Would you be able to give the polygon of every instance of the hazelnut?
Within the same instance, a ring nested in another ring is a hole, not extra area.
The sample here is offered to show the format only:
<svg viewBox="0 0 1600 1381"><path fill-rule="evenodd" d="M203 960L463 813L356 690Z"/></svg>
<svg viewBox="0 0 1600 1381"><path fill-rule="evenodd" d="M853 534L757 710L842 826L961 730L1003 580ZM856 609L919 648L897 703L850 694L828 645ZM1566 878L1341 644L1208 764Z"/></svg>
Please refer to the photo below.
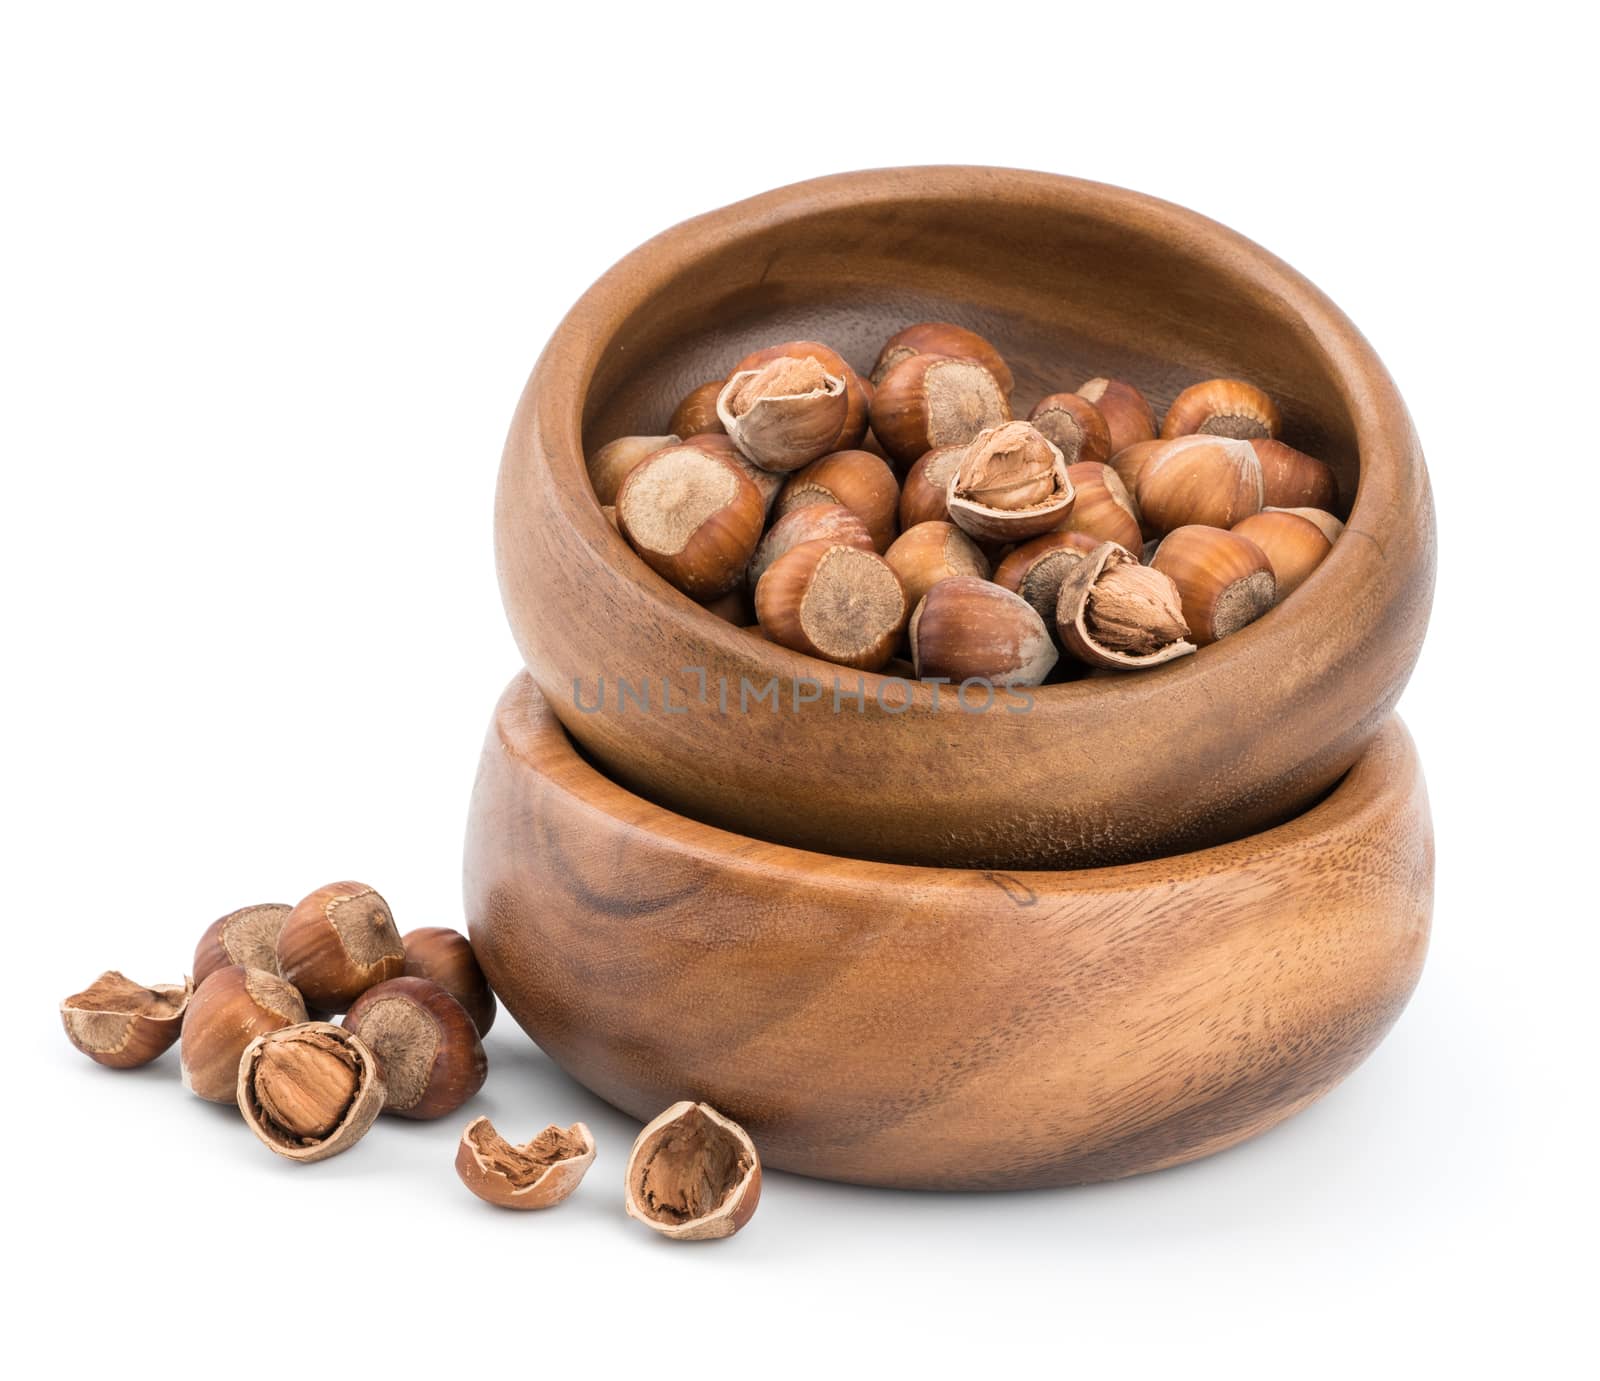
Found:
<svg viewBox="0 0 1600 1381"><path fill-rule="evenodd" d="M231 1103L236 1100L240 1060L246 1047L260 1035L309 1020L306 1008L298 990L272 972L235 965L215 971L196 989L183 1023L180 1058L183 1086L199 1097L212 1102Z"/></svg>
<svg viewBox="0 0 1600 1381"><path fill-rule="evenodd" d="M479 1091L487 1076L487 1061L479 1032L464 1007L439 984L423 978L399 977L364 992L344 1018L344 1027L362 1038L375 1055L386 1090L385 1111L422 1121L452 1112Z"/></svg>
<svg viewBox="0 0 1600 1381"><path fill-rule="evenodd" d="M783 357L814 359L827 374L844 380L846 394L845 418L838 433L820 454L859 447L867 430L869 405L867 389L859 375L839 354L826 345L811 340L797 340L782 343L753 352L736 363L732 373L754 370Z"/></svg>
<svg viewBox="0 0 1600 1381"><path fill-rule="evenodd" d="M157 1058L177 1040L193 990L191 979L180 985L141 986L116 971L106 971L86 989L63 1000L59 1008L64 1030L73 1045L97 1063L116 1070L141 1067Z"/></svg>
<svg viewBox="0 0 1600 1381"><path fill-rule="evenodd" d="M968 445L951 477L946 496L950 519L976 539L1000 542L1018 542L1064 524L1071 510L1075 494L1060 450L1029 423L1019 421L984 430Z"/></svg>
<svg viewBox="0 0 1600 1381"><path fill-rule="evenodd" d="M292 908L284 904L261 904L241 908L213 922L203 934L196 948L193 963L193 981L197 989L216 971L234 964L277 974L276 944L278 935Z"/></svg>
<svg viewBox="0 0 1600 1381"><path fill-rule="evenodd" d="M1203 647L1239 631L1273 606L1276 593L1271 564L1261 549L1248 539L1231 532L1193 524L1179 528L1167 535L1155 552L1151 567L1169 577L1178 589L1191 640Z"/></svg>
<svg viewBox="0 0 1600 1381"><path fill-rule="evenodd" d="M373 1052L354 1033L324 1022L307 1022L266 1033L252 1040L241 1058L237 1078L237 1101L244 1119L256 1136L274 1152L301 1163L321 1160L347 1149L363 1137L384 1105L384 1088Z"/></svg>
<svg viewBox="0 0 1600 1381"><path fill-rule="evenodd" d="M1331 543L1336 542L1345 530L1345 523L1330 512L1311 507L1279 507L1267 506L1262 510L1266 512L1286 512L1295 514L1312 522L1321 530Z"/></svg>
<svg viewBox="0 0 1600 1381"><path fill-rule="evenodd" d="M1093 538L1095 542L1113 541L1135 554L1139 551L1142 535L1137 505L1115 470L1108 465L1092 462L1081 462L1068 468L1068 477L1077 497L1070 512L1059 530L1078 532Z"/></svg>
<svg viewBox="0 0 1600 1381"><path fill-rule="evenodd" d="M1029 414L1029 421L1058 448L1069 465L1082 461L1105 462L1111 455L1112 445L1107 423L1094 404L1074 393L1064 392L1050 395L1042 399Z"/></svg>
<svg viewBox="0 0 1600 1381"><path fill-rule="evenodd" d="M718 417L739 451L756 466L770 472L789 473L829 452L844 423L848 405L844 378L830 373L812 356L781 356L755 368L733 372L717 399Z"/></svg>
<svg viewBox="0 0 1600 1381"><path fill-rule="evenodd" d="M565 1128L552 1124L524 1145L514 1146L500 1135L487 1117L478 1117L465 1128L460 1139L455 1164L459 1178L474 1195L495 1206L521 1210L549 1208L572 1194L593 1162L597 1150L591 1132L582 1121Z"/></svg>
<svg viewBox="0 0 1600 1381"><path fill-rule="evenodd" d="M1179 394L1167 412L1161 431L1163 439L1199 434L1243 440L1261 437L1277 437L1280 426L1279 412L1271 399L1262 390L1244 381L1224 378L1204 381L1188 387Z"/></svg>
<svg viewBox="0 0 1600 1381"><path fill-rule="evenodd" d="M756 614L767 639L791 649L862 670L875 671L887 661L905 625L908 607L897 577L881 556L844 543L823 540L801 543L770 564L755 588Z"/></svg>
<svg viewBox="0 0 1600 1381"><path fill-rule="evenodd" d="M1188 436L1161 443L1161 448L1146 460L1139 478L1137 498L1143 518L1157 532L1167 532L1190 524L1226 528L1263 507L1262 471L1253 449L1246 442L1220 437Z"/></svg>
<svg viewBox="0 0 1600 1381"><path fill-rule="evenodd" d="M776 520L758 545L751 561L748 574L748 586L752 589L775 560L803 542L822 540L848 545L864 551L875 551L873 540L862 520L848 508L838 503L810 503L787 512Z"/></svg>
<svg viewBox="0 0 1600 1381"><path fill-rule="evenodd" d="M1124 670L1148 668L1196 651L1195 645L1187 640L1189 630L1182 613L1181 597L1173 581L1160 571L1143 566L1125 549L1108 541L1067 571L1059 592L1055 623L1061 642L1072 655L1089 666Z"/></svg>
<svg viewBox="0 0 1600 1381"><path fill-rule="evenodd" d="M686 439L704 434L722 433L724 428L716 409L717 399L726 383L725 379L715 379L698 385L682 399L674 410L668 424L668 431Z"/></svg>
<svg viewBox="0 0 1600 1381"><path fill-rule="evenodd" d="M975 577L958 576L940 582L920 601L908 625L915 672L919 679L947 679L957 684L975 679L1002 687L1026 687L1041 684L1059 658L1046 623L1026 600L996 584Z"/></svg>
<svg viewBox="0 0 1600 1381"><path fill-rule="evenodd" d="M896 520L900 491L893 472L883 459L862 450L848 450L824 456L788 478L778 496L775 512L781 516L809 504L841 504L856 514L869 531L875 551L883 553L896 536Z"/></svg>
<svg viewBox="0 0 1600 1381"><path fill-rule="evenodd" d="M586 458L586 465L593 489L602 506L614 505L617 493L624 479L641 460L667 446L677 444L681 438L677 435L661 436L624 436L605 444Z"/></svg>
<svg viewBox="0 0 1600 1381"><path fill-rule="evenodd" d="M673 1105L643 1128L630 1151L625 1180L625 1209L628 1214L672 1240L705 1240L731 1236L748 1222L758 1206L761 1186L761 1167L756 1148L744 1130L706 1104L686 1101Z"/></svg>
<svg viewBox="0 0 1600 1381"><path fill-rule="evenodd" d="M1337 504L1338 488L1335 474L1329 465L1280 441L1268 438L1257 438L1250 441L1262 468L1265 507L1309 507L1331 511Z"/></svg>
<svg viewBox="0 0 1600 1381"><path fill-rule="evenodd" d="M1131 499L1133 508L1140 521L1141 535L1147 539L1160 536L1144 516L1138 501L1139 482L1147 462L1165 443L1158 441L1146 441L1136 443L1115 453L1108 463L1122 483L1124 491Z"/></svg>
<svg viewBox="0 0 1600 1381"><path fill-rule="evenodd" d="M497 1009L494 995L466 936L448 927L424 927L407 932L402 938L405 955L403 976L422 978L438 984L463 1006L482 1036L487 1034L494 1021Z"/></svg>
<svg viewBox="0 0 1600 1381"><path fill-rule="evenodd" d="M921 354L907 358L889 370L878 384L871 412L872 431L889 456L904 464L945 445L965 445L986 428L992 428L1011 419L1011 410L1002 386L988 369L972 360Z"/></svg>
<svg viewBox="0 0 1600 1381"><path fill-rule="evenodd" d="M973 361L987 368L997 381L1003 393L1009 397L1015 387L1012 372L996 348L984 337L965 328L947 322L926 322L908 326L889 338L880 353L871 373L870 383L876 388L894 366L915 355L936 355Z"/></svg>
<svg viewBox="0 0 1600 1381"><path fill-rule="evenodd" d="M1057 530L1036 537L1018 546L1004 557L994 571L993 578L996 584L1021 596L1038 612L1048 627L1053 627L1061 582L1083 557L1102 544L1087 533Z"/></svg>
<svg viewBox="0 0 1600 1381"><path fill-rule="evenodd" d="M1267 511L1249 516L1233 527L1233 532L1254 542L1265 554L1272 568L1276 585L1276 598L1280 602L1299 587L1331 550L1331 541L1316 524L1298 514L1284 511Z"/></svg>
<svg viewBox="0 0 1600 1381"><path fill-rule="evenodd" d="M404 961L403 946L387 903L373 888L357 882L338 882L318 889L296 905L285 921L277 942L278 973L298 990L310 1010L327 1013L342 1012L367 988L402 974Z"/></svg>
<svg viewBox="0 0 1600 1381"><path fill-rule="evenodd" d="M640 463L626 478L616 502L619 529L645 563L690 597L706 600L725 594L741 580L765 523L766 502L743 467L724 452L725 439L700 438L661 450Z"/></svg>
<svg viewBox="0 0 1600 1381"><path fill-rule="evenodd" d="M937 448L924 454L912 465L903 482L899 508L899 528L903 532L923 522L948 520L947 499L950 479L966 450L965 444Z"/></svg>
<svg viewBox="0 0 1600 1381"><path fill-rule="evenodd" d="M1158 432L1154 411L1142 392L1135 386L1122 380L1098 377L1087 381L1076 390L1077 395L1095 405L1106 422L1110 438L1110 449L1112 456L1134 445L1155 440Z"/></svg>
<svg viewBox="0 0 1600 1381"><path fill-rule="evenodd" d="M920 524L902 534L888 549L884 558L901 583L908 607L914 608L934 585L953 576L971 576L986 580L990 574L990 562L968 536L951 522L932 521Z"/></svg>

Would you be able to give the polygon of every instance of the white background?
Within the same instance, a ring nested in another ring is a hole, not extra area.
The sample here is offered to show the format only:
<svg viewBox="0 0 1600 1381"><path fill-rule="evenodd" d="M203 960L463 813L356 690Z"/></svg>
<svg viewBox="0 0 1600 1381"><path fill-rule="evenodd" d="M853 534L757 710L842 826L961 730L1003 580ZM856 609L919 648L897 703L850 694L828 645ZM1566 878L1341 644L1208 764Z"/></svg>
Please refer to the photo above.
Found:
<svg viewBox="0 0 1600 1381"><path fill-rule="evenodd" d="M1578 195L1593 173L1594 87L1566 6L1294 6L658 7L626 19L613 7L106 5L7 6L0 36L4 690L4 905L15 1019L5 1078L7 1352L97 1376L216 1364L237 1375L352 1376L399 1364L519 1375L580 1366L628 1376L725 1366L746 1374L798 1370L1317 1374L1447 1363L1568 1374L1592 1228L1595 477L1594 226ZM380 886L405 927L460 923L459 856L467 794L488 710L516 664L494 583L489 524L498 450L524 377L563 310L612 260L669 223L783 182L853 167L916 162L1003 162L1104 179L1185 203L1258 239L1312 277L1363 327L1401 385L1431 460L1443 548L1428 646L1402 706L1429 772L1439 844L1435 942L1418 994L1388 1042L1332 1097L1256 1143L1185 1170L1082 1191L967 1197L864 1192L773 1174L754 1224L729 1244L675 1249L622 1217L619 1174L636 1126L567 1081L503 1018L480 1108L517 1133L582 1116L602 1148L580 1195L553 1214L498 1215L467 1197L449 1168L459 1123L379 1126L355 1153L307 1170L265 1154L232 1114L181 1092L174 1053L139 1074L105 1073L67 1047L53 1004L111 965L151 982L178 975L215 914L350 875Z"/></svg>

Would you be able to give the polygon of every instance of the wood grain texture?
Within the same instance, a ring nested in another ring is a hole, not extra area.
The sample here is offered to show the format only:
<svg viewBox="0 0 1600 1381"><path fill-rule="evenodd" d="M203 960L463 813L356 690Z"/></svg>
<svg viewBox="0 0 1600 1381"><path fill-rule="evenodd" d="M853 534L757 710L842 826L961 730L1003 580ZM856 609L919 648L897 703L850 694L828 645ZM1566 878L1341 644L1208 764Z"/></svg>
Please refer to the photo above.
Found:
<svg viewBox="0 0 1600 1381"><path fill-rule="evenodd" d="M1121 1177L1198 1158L1263 1131L1330 1089L1374 1047L1403 1008L1423 964L1432 904L1432 841L1424 785L1410 737L1392 716L1346 779L1306 814L1254 838L1173 858L1093 870L1030 872L943 870L844 860L734 836L662 810L615 785L581 758L526 675L503 696L485 745L467 839L466 902L474 950L507 1009L556 1062L598 1095L644 1121L680 1098L707 1101L749 1130L767 1164L809 1175L888 1186L977 1189L1059 1185Z"/></svg>
<svg viewBox="0 0 1600 1381"><path fill-rule="evenodd" d="M1384 722L1412 670L1431 606L1435 545L1429 485L1416 437L1390 377L1352 324L1310 283L1253 243L1194 213L1133 193L1056 176L994 169L934 168L851 174L789 187L677 226L629 255L587 292L556 331L530 379L508 437L498 496L497 545L503 596L526 663L565 725L617 780L682 812L740 833L824 851L911 863L1050 867L1126 861L1234 839L1301 810L1351 766ZM623 434L661 432L678 398L756 346L794 337L828 340L864 371L896 328L925 319L948 319L993 339L1015 371L1018 416L1041 397L1101 374L1131 379L1161 408L1193 380L1235 374L1263 385L1282 409L1285 440L1334 464L1350 509L1350 529L1318 571L1281 607L1230 640L1151 672L1044 687L1031 714L972 713L920 686L898 714L877 706L878 677L846 673L845 690L865 687L866 706L793 703L807 676L831 686L835 668L740 632L669 587L632 553L603 515L585 478L584 449ZM738 688L774 680L785 709L737 712ZM620 682L647 694L649 711L619 695ZM715 687L731 686L735 709L725 712ZM678 711L662 713L664 685Z"/></svg>

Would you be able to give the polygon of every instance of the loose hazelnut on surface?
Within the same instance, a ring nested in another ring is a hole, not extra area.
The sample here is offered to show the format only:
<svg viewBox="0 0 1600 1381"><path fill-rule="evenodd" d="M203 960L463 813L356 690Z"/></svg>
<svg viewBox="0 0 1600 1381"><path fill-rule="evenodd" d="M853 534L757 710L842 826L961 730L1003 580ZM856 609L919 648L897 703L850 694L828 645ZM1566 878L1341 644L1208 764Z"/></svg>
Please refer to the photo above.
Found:
<svg viewBox="0 0 1600 1381"><path fill-rule="evenodd" d="M1178 528L1163 539L1151 563L1152 568L1168 576L1178 588L1191 641L1204 647L1238 631L1272 607L1276 596L1275 581L1269 559L1252 541L1231 532L1198 525Z"/></svg>
<svg viewBox="0 0 1600 1381"><path fill-rule="evenodd" d="M1270 507L1264 507L1263 512L1288 512L1304 518L1316 525L1328 539L1330 543L1336 542L1345 530L1346 524L1330 512L1311 507Z"/></svg>
<svg viewBox="0 0 1600 1381"><path fill-rule="evenodd" d="M1057 632L1068 652L1089 666L1126 670L1143 669L1167 662L1196 651L1182 613L1180 593L1172 580L1161 572L1142 565L1121 546L1106 542L1067 572L1060 589L1055 616Z"/></svg>
<svg viewBox="0 0 1600 1381"><path fill-rule="evenodd" d="M682 399L674 410L668 424L668 431L680 438L688 438L704 434L719 433L725 430L716 410L717 399L725 384L725 379L715 379L697 386Z"/></svg>
<svg viewBox="0 0 1600 1381"><path fill-rule="evenodd" d="M402 938L405 953L404 976L426 979L439 985L459 1002L471 1017L481 1036L487 1034L494 1021L497 1009L494 995L466 936L448 927L423 927L407 932Z"/></svg>
<svg viewBox="0 0 1600 1381"><path fill-rule="evenodd" d="M213 972L236 964L277 974L276 944L278 935L292 908L285 904L261 904L241 908L213 922L203 934L196 948L193 963L193 981L197 990Z"/></svg>
<svg viewBox="0 0 1600 1381"><path fill-rule="evenodd" d="M875 551L884 552L895 537L900 488L893 472L883 459L863 450L847 450L824 456L788 478L778 496L774 512L782 516L807 505L840 503L859 517L871 535Z"/></svg>
<svg viewBox="0 0 1600 1381"><path fill-rule="evenodd" d="M1081 462L1068 468L1068 477L1077 495L1071 511L1061 525L1060 530L1078 532L1093 538L1096 542L1113 541L1133 553L1138 552L1142 536L1139 511L1135 501L1113 468L1108 465L1092 462Z"/></svg>
<svg viewBox="0 0 1600 1381"><path fill-rule="evenodd" d="M844 543L823 540L802 543L772 562L754 590L757 616L767 638L787 648L861 670L876 671L888 660L905 625L908 609L898 578L881 556Z"/></svg>
<svg viewBox="0 0 1600 1381"><path fill-rule="evenodd" d="M607 443L586 458L586 465L593 489L602 506L613 505L622 482L636 465L647 456L669 445L677 444L681 438L677 434L664 436L625 436Z"/></svg>
<svg viewBox="0 0 1600 1381"><path fill-rule="evenodd" d="M1032 606L1049 627L1053 627L1060 586L1067 573L1101 544L1099 540L1085 533L1058 530L1044 534L1018 546L1004 557L994 571L993 578L996 584L1021 596Z"/></svg>
<svg viewBox="0 0 1600 1381"><path fill-rule="evenodd" d="M758 545L749 565L748 584L752 590L774 561L801 543L820 540L852 546L864 551L875 551L873 539L862 520L848 508L838 503L812 503L793 509L776 520Z"/></svg>
<svg viewBox="0 0 1600 1381"><path fill-rule="evenodd" d="M1152 407L1137 387L1122 380L1098 377L1087 381L1076 390L1077 395L1094 404L1107 424L1112 455L1140 443L1152 441L1158 436L1157 422Z"/></svg>
<svg viewBox="0 0 1600 1381"><path fill-rule="evenodd" d="M946 496L950 519L973 537L990 542L1019 542L1064 524L1074 503L1074 490L1060 450L1029 423L1019 421L984 430L968 445L951 477Z"/></svg>
<svg viewBox="0 0 1600 1381"><path fill-rule="evenodd" d="M929 451L948 445L965 445L984 430L1008 421L1012 414L1004 389L989 369L972 360L920 354L905 359L889 370L878 385L871 412L872 431L889 456L904 464L915 460Z"/></svg>
<svg viewBox="0 0 1600 1381"><path fill-rule="evenodd" d="M385 1111L420 1120L437 1118L457 1109L481 1088L487 1075L487 1059L477 1028L463 1006L437 983L421 978L401 976L364 992L343 1020L345 1028L360 1037L374 1053L386 1090Z"/></svg>
<svg viewBox="0 0 1600 1381"><path fill-rule="evenodd" d="M908 607L914 608L934 585L953 576L971 576L986 580L990 574L990 562L972 540L951 522L932 521L920 524L902 534L888 549L884 558L901 582Z"/></svg>
<svg viewBox="0 0 1600 1381"><path fill-rule="evenodd" d="M1277 599L1280 603L1301 584L1329 553L1332 544L1320 528L1305 517L1286 511L1265 511L1246 518L1234 526L1233 532L1254 542L1266 555L1274 573Z"/></svg>
<svg viewBox="0 0 1600 1381"><path fill-rule="evenodd" d="M762 469L779 473L790 473L829 452L845 421L848 405L844 377L829 373L816 358L782 356L758 367L733 373L717 399L718 417L740 453Z"/></svg>
<svg viewBox="0 0 1600 1381"><path fill-rule="evenodd" d="M1180 393L1167 412L1161 431L1162 439L1201 434L1244 440L1277 436L1281 425L1278 410L1268 395L1248 382L1225 378L1205 381L1191 386Z"/></svg>
<svg viewBox="0 0 1600 1381"><path fill-rule="evenodd" d="M1009 397L1015 387L1012 372L996 348L984 337L965 328L947 322L924 322L903 328L886 342L871 373L871 384L876 388L894 366L915 355L937 355L974 361L988 369L998 382L1003 393Z"/></svg>
<svg viewBox="0 0 1600 1381"><path fill-rule="evenodd" d="M214 972L196 989L184 1019L180 1047L180 1060L183 1086L199 1097L212 1102L231 1103L236 1099L240 1060L246 1047L260 1035L309 1020L300 992L274 973L235 965Z"/></svg>
<svg viewBox="0 0 1600 1381"><path fill-rule="evenodd" d="M286 919L277 941L278 973L298 990L310 1010L328 1013L345 1011L360 994L376 984L401 975L404 963L403 946L388 905L374 889L358 882L340 882L321 887L298 903Z"/></svg>
<svg viewBox="0 0 1600 1381"><path fill-rule="evenodd" d="M1059 449L1069 466L1083 461L1106 462L1112 453L1111 436L1106 422L1095 405L1075 393L1063 392L1044 397L1030 413L1028 420Z"/></svg>
<svg viewBox="0 0 1600 1381"><path fill-rule="evenodd" d="M478 1117L465 1128L460 1139L455 1163L458 1176L470 1191L484 1201L502 1208L533 1210L547 1208L567 1198L575 1190L594 1160L596 1148L592 1133L582 1121L565 1128L552 1124L524 1145L513 1145L500 1135L487 1117Z"/></svg>
<svg viewBox="0 0 1600 1381"><path fill-rule="evenodd" d="M899 509L899 528L903 532L923 522L948 520L948 484L966 450L965 444L938 448L924 454L911 466L902 485Z"/></svg>
<svg viewBox="0 0 1600 1381"><path fill-rule="evenodd" d="M827 374L844 380L846 392L846 415L839 432L822 453L858 448L861 444L868 426L868 393L865 383L843 357L826 345L813 340L795 340L754 351L736 363L730 374L757 369L781 358L810 358L819 363Z"/></svg>
<svg viewBox="0 0 1600 1381"><path fill-rule="evenodd" d="M308 1022L267 1033L250 1042L239 1062L236 1099L247 1125L268 1148L289 1159L301 1162L319 1161L349 1148L364 1136L383 1107L385 1092L374 1054L356 1034L325 1022Z"/></svg>
<svg viewBox="0 0 1600 1381"><path fill-rule="evenodd" d="M177 1040L193 990L192 979L180 985L141 986L116 971L106 971L86 989L63 1000L59 1008L64 1030L73 1045L97 1063L116 1070L141 1067L157 1058Z"/></svg>
<svg viewBox="0 0 1600 1381"><path fill-rule="evenodd" d="M1045 621L1026 600L996 584L974 577L953 577L934 586L916 608L908 628L915 672L920 679L946 679L957 684L974 678L1002 687L1038 686L1056 664L1059 655Z"/></svg>
<svg viewBox="0 0 1600 1381"><path fill-rule="evenodd" d="M761 1166L755 1146L743 1129L707 1104L685 1101L673 1105L643 1128L631 1149L625 1177L625 1208L627 1213L672 1240L706 1240L730 1236L749 1222L760 1200Z"/></svg>
<svg viewBox="0 0 1600 1381"><path fill-rule="evenodd" d="M1262 469L1253 449L1246 442L1217 437L1189 436L1165 442L1145 463L1139 479L1137 496L1143 520L1160 533L1189 525L1200 525L1227 528L1263 507Z"/></svg>
<svg viewBox="0 0 1600 1381"><path fill-rule="evenodd" d="M742 578L765 524L766 504L757 487L737 462L709 438L700 438L656 452L631 471L617 497L618 528L644 562L680 590L697 599L708 600L730 591Z"/></svg>
<svg viewBox="0 0 1600 1381"><path fill-rule="evenodd" d="M1337 479L1331 467L1324 462L1274 439L1252 439L1250 443L1262 467L1265 506L1290 508L1307 506L1330 511L1336 506L1338 497Z"/></svg>

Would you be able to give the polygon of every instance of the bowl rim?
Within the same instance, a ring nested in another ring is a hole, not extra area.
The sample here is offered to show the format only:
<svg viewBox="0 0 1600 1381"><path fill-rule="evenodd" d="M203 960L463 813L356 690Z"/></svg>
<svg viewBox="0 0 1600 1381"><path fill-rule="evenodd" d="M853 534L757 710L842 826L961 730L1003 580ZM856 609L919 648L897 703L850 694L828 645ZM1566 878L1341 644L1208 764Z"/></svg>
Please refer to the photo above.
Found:
<svg viewBox="0 0 1600 1381"><path fill-rule="evenodd" d="M1414 573L1411 563L1364 565L1355 549L1369 541L1381 555L1416 534L1416 511L1427 512L1425 544L1432 544L1431 493L1419 442L1392 378L1356 326L1309 280L1257 243L1201 214L1144 193L1063 175L1003 167L930 165L847 172L790 184L688 219L660 233L623 257L577 300L553 333L527 381L506 442L497 491L497 513L541 461L551 468L550 499L588 555L629 574L641 602L657 616L685 626L719 657L753 676L799 681L847 674L872 694L885 681L896 681L896 695L918 713L961 712L938 688L883 672L857 672L752 636L680 592L642 561L607 519L588 479L583 446L583 413L597 364L633 315L704 255L706 246L865 204L941 203L958 196L1051 204L1174 243L1223 278L1246 279L1303 323L1308 341L1353 423L1359 475L1342 540L1294 594L1291 617L1264 617L1222 642L1134 677L1084 678L1032 688L1034 698L1055 708L1093 702L1099 712L1134 711L1154 689L1176 694L1178 685L1198 677L1210 685L1303 656L1308 625L1332 651L1358 645L1367 632L1350 614L1352 590L1366 589L1361 602L1381 610L1399 596ZM513 607L506 523L496 522L497 565L507 608Z"/></svg>

